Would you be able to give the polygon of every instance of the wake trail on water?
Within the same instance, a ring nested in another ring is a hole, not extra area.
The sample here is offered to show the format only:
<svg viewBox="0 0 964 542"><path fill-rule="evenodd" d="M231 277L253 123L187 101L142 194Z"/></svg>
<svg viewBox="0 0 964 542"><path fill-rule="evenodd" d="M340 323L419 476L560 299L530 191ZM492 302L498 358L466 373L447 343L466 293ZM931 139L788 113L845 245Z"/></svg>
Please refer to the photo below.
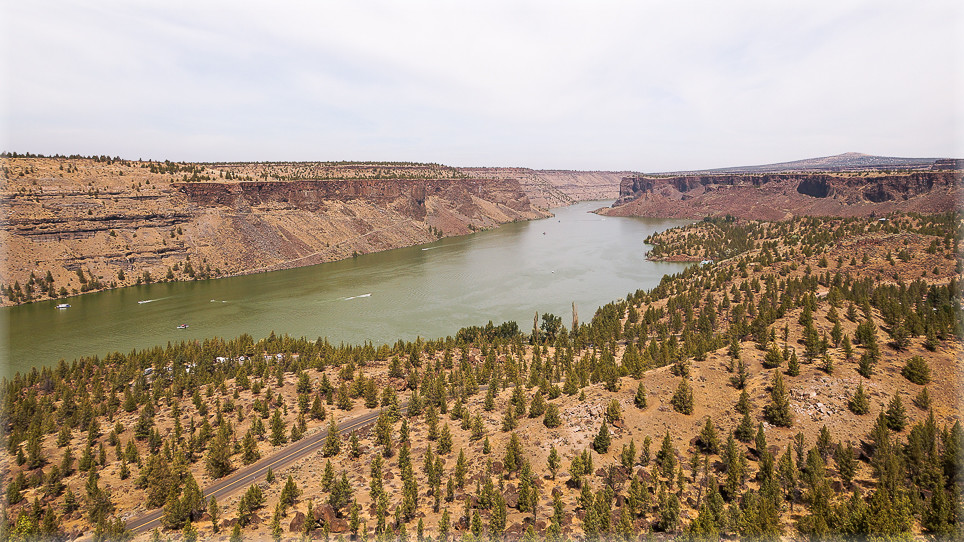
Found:
<svg viewBox="0 0 964 542"><path fill-rule="evenodd" d="M165 298L159 298L144 300L140 300L136 303L141 304L145 304L166 299L168 299L168 297L163 297Z"/></svg>

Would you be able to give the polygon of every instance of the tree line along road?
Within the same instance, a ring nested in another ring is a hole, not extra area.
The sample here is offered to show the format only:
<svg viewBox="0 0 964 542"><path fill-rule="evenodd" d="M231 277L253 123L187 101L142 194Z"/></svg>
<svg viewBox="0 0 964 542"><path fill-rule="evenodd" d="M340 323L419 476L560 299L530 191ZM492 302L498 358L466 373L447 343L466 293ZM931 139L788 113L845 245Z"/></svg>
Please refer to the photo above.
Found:
<svg viewBox="0 0 964 542"><path fill-rule="evenodd" d="M322 447L328 432L322 429L309 436L302 439L255 463L241 469L209 486L202 491L205 498L216 497L219 501L237 491L245 489L251 484L265 477L269 468L275 471L282 469L303 458ZM127 528L137 534L149 531L160 526L164 508L158 508L127 521ZM381 411L379 410L338 424L337 428L339 435L344 435L375 422ZM402 411L407 408L407 402L399 407Z"/></svg>
<svg viewBox="0 0 964 542"><path fill-rule="evenodd" d="M247 487L265 476L269 468L276 472L303 458L322 447L327 436L327 431L323 429L300 440L257 462L247 466L203 489L204 499L214 497L223 503L223 498ZM127 528L137 534L146 532L160 526L164 508L158 508L127 521ZM374 423L383 410L379 409L356 418L339 423L336 428L340 436ZM408 405L407 401L398 405L401 412L407 411ZM485 391L489 385L480 385L477 390Z"/></svg>

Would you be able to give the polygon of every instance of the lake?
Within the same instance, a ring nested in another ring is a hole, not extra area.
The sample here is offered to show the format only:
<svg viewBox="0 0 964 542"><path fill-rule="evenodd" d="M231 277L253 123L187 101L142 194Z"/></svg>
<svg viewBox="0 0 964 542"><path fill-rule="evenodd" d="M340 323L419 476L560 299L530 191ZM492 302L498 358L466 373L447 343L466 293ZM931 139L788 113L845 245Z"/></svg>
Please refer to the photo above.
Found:
<svg viewBox="0 0 964 542"><path fill-rule="evenodd" d="M537 221L512 223L490 231L308 267L206 281L150 284L68 298L71 309L55 309L60 299L0 309L8 337L0 361L5 376L59 360L143 348L175 341L217 337L231 338L247 332L257 340L273 331L297 337L326 337L334 343L394 343L397 339L434 338L454 335L461 327L514 320L528 333L535 312L559 315L567 328L571 323L571 305L575 301L581 322L590 320L598 307L637 290L654 288L664 274L679 272L687 264L646 261L644 239L648 234L691 222L686 220L604 217L589 212L612 203L595 200L553 210L555 217Z"/></svg>

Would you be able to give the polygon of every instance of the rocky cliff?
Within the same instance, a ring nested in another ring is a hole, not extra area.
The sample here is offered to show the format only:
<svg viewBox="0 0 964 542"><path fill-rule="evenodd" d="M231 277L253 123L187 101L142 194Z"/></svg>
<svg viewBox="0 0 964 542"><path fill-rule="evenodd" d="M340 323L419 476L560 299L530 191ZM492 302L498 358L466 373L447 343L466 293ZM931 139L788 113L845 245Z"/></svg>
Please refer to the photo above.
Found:
<svg viewBox="0 0 964 542"><path fill-rule="evenodd" d="M569 205L578 201L613 199L618 196L621 180L631 172L551 170L537 170L522 168L488 167L490 168L460 168L461 173L474 177L517 180L534 205L543 209L547 209Z"/></svg>
<svg viewBox="0 0 964 542"><path fill-rule="evenodd" d="M696 218L728 214L742 218L777 220L797 215L840 216L863 216L898 211L939 212L957 209L963 183L960 171L942 170L895 173L864 172L832 173L706 174L702 175L650 176L627 176L621 180L619 198L611 208L600 210L601 214L613 216L646 216L674 218Z"/></svg>
<svg viewBox="0 0 964 542"><path fill-rule="evenodd" d="M517 180L470 178L444 170L448 178L436 178L438 167L405 166L404 178L372 178L399 175L397 166L371 173L372 165L350 179L279 179L273 165L164 164L106 159L8 158L3 162L4 179L0 200L4 212L0 274L5 304L160 280L188 280L287 268L337 260L361 254L429 242L443 236L460 235L514 221L546 217L548 213L533 206Z"/></svg>

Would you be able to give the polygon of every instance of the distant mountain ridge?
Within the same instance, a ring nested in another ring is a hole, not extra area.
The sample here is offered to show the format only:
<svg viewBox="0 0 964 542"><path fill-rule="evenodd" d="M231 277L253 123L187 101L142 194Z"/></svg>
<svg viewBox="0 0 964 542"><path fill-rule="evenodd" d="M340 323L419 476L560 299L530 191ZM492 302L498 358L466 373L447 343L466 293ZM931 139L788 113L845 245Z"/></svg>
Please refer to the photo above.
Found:
<svg viewBox="0 0 964 542"><path fill-rule="evenodd" d="M791 172L820 171L855 171L873 169L930 169L939 158L920 158L890 157L870 155L856 152L848 152L838 155L805 159L787 162L760 165L742 166L698 170L667 172L661 172L657 174L676 175L706 173L768 173Z"/></svg>

